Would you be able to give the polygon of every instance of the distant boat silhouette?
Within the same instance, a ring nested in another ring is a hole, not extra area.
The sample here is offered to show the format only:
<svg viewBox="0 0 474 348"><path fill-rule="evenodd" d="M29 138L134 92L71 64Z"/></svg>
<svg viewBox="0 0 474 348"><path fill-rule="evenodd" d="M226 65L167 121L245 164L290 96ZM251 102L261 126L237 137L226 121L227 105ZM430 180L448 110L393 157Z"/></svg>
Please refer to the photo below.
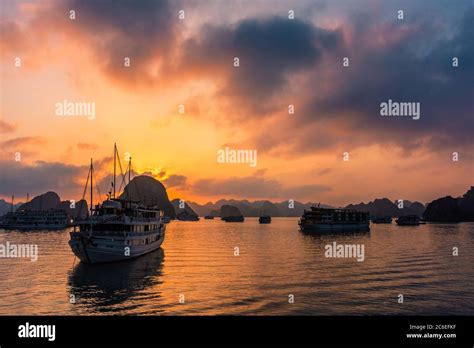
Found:
<svg viewBox="0 0 474 348"><path fill-rule="evenodd" d="M330 233L333 232L349 232L370 231L369 222L369 213L345 209L334 209L315 207L311 207L311 210L304 210L304 213L299 222L300 229L304 232Z"/></svg>
<svg viewBox="0 0 474 348"><path fill-rule="evenodd" d="M417 215L406 215L404 216L400 216L396 221L397 224L401 226L417 226L421 224L420 219Z"/></svg>
<svg viewBox="0 0 474 348"><path fill-rule="evenodd" d="M238 216L231 216L223 217L220 219L226 222L244 222L244 216L242 215Z"/></svg>
<svg viewBox="0 0 474 348"><path fill-rule="evenodd" d="M379 224L391 224L392 222L392 218L389 216L380 216L378 217L373 217L371 220L372 223Z"/></svg>
<svg viewBox="0 0 474 348"><path fill-rule="evenodd" d="M0 224L0 228L15 230L60 230L69 226L66 212L58 209L42 210L22 210L24 209L13 212L9 212L1 218Z"/></svg>
<svg viewBox="0 0 474 348"><path fill-rule="evenodd" d="M59 209L52 208L48 209L44 209L42 202L43 200L43 196L50 198L51 195L56 196L59 202L59 198L56 193L49 192L34 199L39 201L39 205L33 209L29 208L29 193L27 196L27 203L23 204L15 211L13 210L14 204L14 196L12 196L11 211L0 218L0 228L11 230L60 230L70 226L70 221L68 221L68 217L66 211Z"/></svg>
<svg viewBox="0 0 474 348"><path fill-rule="evenodd" d="M181 221L199 221L199 217L196 215L190 213L186 210L183 211L177 214L177 219Z"/></svg>

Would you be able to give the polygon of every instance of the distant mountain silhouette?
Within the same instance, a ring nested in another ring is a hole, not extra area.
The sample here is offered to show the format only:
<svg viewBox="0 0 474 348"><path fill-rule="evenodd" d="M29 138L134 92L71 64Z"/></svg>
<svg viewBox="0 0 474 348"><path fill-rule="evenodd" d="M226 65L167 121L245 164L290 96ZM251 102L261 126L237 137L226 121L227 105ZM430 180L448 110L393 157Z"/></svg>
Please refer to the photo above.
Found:
<svg viewBox="0 0 474 348"><path fill-rule="evenodd" d="M474 186L473 186L461 197L455 198L448 196L437 199L428 204L423 216L425 220L433 222L461 222L474 221Z"/></svg>
<svg viewBox="0 0 474 348"><path fill-rule="evenodd" d="M222 205L220 211L220 217L235 217L242 216L242 214L240 210L235 206L225 204L227 205Z"/></svg>
<svg viewBox="0 0 474 348"><path fill-rule="evenodd" d="M193 202L185 202L185 209L179 208L179 199L174 199L171 203L163 183L149 176L141 175L134 178L125 188L120 198L128 198L129 192L131 200L138 200L146 205L155 206L164 211L165 215L175 220L177 213L185 210L188 214L201 216L210 215L218 218L224 214L241 214L246 217L257 217L264 214L274 217L298 217L302 215L304 210L319 204L310 202L306 203L294 201L271 202L267 200L255 201L228 199L221 199L214 203L210 202L203 205ZM367 211L373 216L388 216L395 217L403 215L413 215L421 216L428 221L439 222L451 222L474 221L474 185L461 197L455 198L448 196L434 200L425 207L422 203L405 200L403 209L398 209L397 202L393 202L386 198L376 199L368 203L350 204L344 208ZM38 210L59 209L66 211L70 217L86 216L88 210L87 201L79 201L75 203L75 209L70 209L71 201L62 201L57 193L50 191L33 198L30 202L14 204L13 210L22 209ZM12 204L0 198L0 216L12 210ZM320 204L321 207L334 208L330 205Z"/></svg>
<svg viewBox="0 0 474 348"><path fill-rule="evenodd" d="M35 197L30 201L24 204L19 207L20 210L26 209L31 210L45 210L54 209L60 205L61 201L59 195L54 192L50 191L43 194L39 195Z"/></svg>
<svg viewBox="0 0 474 348"><path fill-rule="evenodd" d="M197 217L198 215L190 206L188 203L184 202L184 208L180 208L180 199L173 199L171 202L172 205L174 209L176 216L180 215L181 214L196 216Z"/></svg>
<svg viewBox="0 0 474 348"><path fill-rule="evenodd" d="M209 215L215 217L220 217L220 210L214 210L210 211L207 215Z"/></svg>
<svg viewBox="0 0 474 348"><path fill-rule="evenodd" d="M165 215L173 219L176 218L175 210L168 197L165 186L161 182L150 176L144 175L140 175L132 179L130 183L126 185L124 191L120 197L123 199L130 199L138 201L147 206L154 206L163 211Z"/></svg>
<svg viewBox="0 0 474 348"><path fill-rule="evenodd" d="M267 200L264 200L251 202L247 200L221 199L214 203L209 202L203 205L193 202L187 202L199 216L204 216L209 215L217 217L220 216L220 210L223 205L231 205L237 207L242 214L246 217L258 217L263 213L275 217L298 217L302 215L304 209L308 209L312 206L318 203L303 203L296 201L291 203L288 201L284 201L277 203L273 203ZM332 206L321 204L321 207L326 207L330 208Z"/></svg>
<svg viewBox="0 0 474 348"><path fill-rule="evenodd" d="M289 201L284 201L279 203L275 203L275 207L276 206L280 214L279 216L290 217L301 217L305 209L309 209L313 206L319 206L323 208L334 208L333 206L321 203L317 203L311 202L304 203L296 201L290 203Z"/></svg>
<svg viewBox="0 0 474 348"><path fill-rule="evenodd" d="M245 217L258 217L263 213L275 217L300 217L305 209L318 205L325 208L335 208L330 205L311 202L304 203L297 201L292 202L286 201L278 202L274 203L267 200L257 201L251 202L247 200L221 199L214 203L209 202L203 205L193 202L188 202L194 211L200 216L210 215L215 216L219 216L220 212L220 208L224 205L231 205L237 207ZM403 209L399 209L397 204L386 198L381 199L376 199L372 202L367 203L351 204L345 207L348 209L355 209L363 211L368 211L375 216L387 216L397 217L401 215L415 215L422 216L425 206L418 202L413 202L405 200Z"/></svg>
<svg viewBox="0 0 474 348"><path fill-rule="evenodd" d="M407 210L406 215L416 215L420 217L422 217L424 212L426 208L422 203L418 202L415 202L408 206Z"/></svg>
<svg viewBox="0 0 474 348"><path fill-rule="evenodd" d="M386 198L376 199L368 203L351 204L345 207L347 209L353 209L361 211L365 211L369 212L371 216L385 216L396 217L404 215L416 215L421 217L425 209L424 205L418 202L413 202L406 200L402 201L404 206L402 209L398 208L397 202L393 202Z"/></svg>
<svg viewBox="0 0 474 348"><path fill-rule="evenodd" d="M264 214L267 215L277 217L275 216L280 216L280 212L277 206L271 202L269 201L264 201L261 207L259 212L259 216Z"/></svg>
<svg viewBox="0 0 474 348"><path fill-rule="evenodd" d="M60 196L56 193L52 191L49 191L45 193L35 197L29 202L17 205L17 210L35 210L44 211L52 209L57 209L62 210L66 212L69 219L74 218L83 217L87 216L88 210L88 203L84 200L80 200L74 204L74 208L71 208L71 201L67 200L65 201L61 201ZM10 208L11 210L11 203Z"/></svg>

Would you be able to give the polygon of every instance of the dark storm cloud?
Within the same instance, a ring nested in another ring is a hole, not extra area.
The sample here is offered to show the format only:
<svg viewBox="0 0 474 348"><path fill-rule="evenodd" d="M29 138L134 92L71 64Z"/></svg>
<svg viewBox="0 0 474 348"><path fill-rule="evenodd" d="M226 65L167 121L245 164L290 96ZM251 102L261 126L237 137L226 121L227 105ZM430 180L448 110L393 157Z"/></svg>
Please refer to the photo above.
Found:
<svg viewBox="0 0 474 348"><path fill-rule="evenodd" d="M267 19L253 19L243 20L233 27L225 26L207 26L194 38L188 40L183 46L184 53L181 64L188 69L214 74L216 78L225 80L221 95L232 98L238 103L244 101L257 111L264 111L269 105L269 99L287 85L289 74L300 72L311 68L318 62L325 51L335 49L341 41L340 32L321 29L303 21L274 17ZM233 66L235 57L239 58L240 67ZM244 107L247 105L238 105Z"/></svg>
<svg viewBox="0 0 474 348"><path fill-rule="evenodd" d="M380 1L376 6L345 6L346 2L328 4L327 9L334 17L321 15L315 17L337 24L337 29L325 29L310 22L309 7L316 5L309 1L304 12L299 9L295 20L279 17L264 17L266 12L256 12L254 17L233 23L222 16L220 24L198 23L186 41L182 42L177 14L182 2L155 0L134 1L128 0L73 0L55 4L57 18L72 9L76 10L76 21L66 21L67 30L77 30L88 49L92 49L107 75L128 83L144 84L165 81L168 88L177 80L183 85L203 79L215 82L217 92L212 100L222 112L224 119L241 127L247 126L246 119L253 128L249 141L263 151L278 147L293 155L341 146L352 148L374 144L393 144L406 148L425 146L435 150L449 146L472 145L473 122L474 30L474 10L471 3L430 2L422 5L409 2L400 3L406 14L405 20L398 21L393 6ZM386 100L421 103L421 120L416 120L380 117L379 105ZM290 119L287 114L276 115L276 110L285 110L288 100L297 101L295 116ZM256 128L254 121L266 116L274 111L270 133L266 127ZM205 10L210 3L193 2L188 13L196 15ZM131 69L122 67L125 55L132 58ZM343 56L350 57L350 68L342 68ZM459 67L452 68L451 59L459 56ZM55 22L55 17L39 16L39 20ZM240 67L233 68L233 57L240 58ZM16 26L5 31L16 37ZM294 76L307 78L292 84ZM205 110L206 106L197 102L195 108ZM65 26L51 24L53 29L60 30ZM201 102L206 98L194 97ZM465 13L460 21L459 13Z"/></svg>
<svg viewBox="0 0 474 348"><path fill-rule="evenodd" d="M354 117L347 121L362 128L371 127L376 130L401 131L407 135L441 133L455 135L458 142L468 142L467 132L473 132L472 112L474 89L473 81L474 71L474 48L473 32L474 12L472 8L465 16L457 34L450 40L437 41L434 32L415 27L406 38L389 46L371 49L366 42L357 42L360 48L366 46L362 59L358 58L347 72L342 70L339 76L340 84L321 100L308 107L319 110L321 114L336 117L344 111L354 112ZM421 120L414 122L406 122L406 120L391 120L380 116L380 103L389 99L396 101L421 102ZM416 47L430 41L434 47L426 54L417 55ZM389 31L402 31L404 27L393 23L383 34L390 35ZM460 57L460 67L452 68L452 57ZM306 116L312 117L309 111ZM363 40L368 40L367 35Z"/></svg>
<svg viewBox="0 0 474 348"><path fill-rule="evenodd" d="M283 120L286 124L278 135L274 134L271 138L275 141L270 143L267 132L255 135L254 141L269 151L282 136L293 139L291 152L309 152L344 145L347 149L374 144L391 144L407 149L423 146L435 150L451 147L473 146L472 135L474 131L474 81L474 7L465 10L464 18L458 23L441 23L424 19L421 14L406 22L373 22L361 21L359 16L355 22L346 24L349 29L352 25L352 39L345 41L340 50L328 53L328 61L334 65L326 76L316 69L311 73L314 78L301 90L316 91L302 102L293 120ZM421 106L421 118L417 121L408 118L380 116L380 103L389 100L403 102L419 102ZM350 58L350 67L342 68L342 59L345 55ZM452 57L459 57L459 67L452 67ZM446 35L446 28L452 31L452 35ZM322 85L326 86L324 90L317 89Z"/></svg>
<svg viewBox="0 0 474 348"><path fill-rule="evenodd" d="M86 32L93 44L93 48L98 52L103 63L105 71L110 75L129 82L152 81L148 64L159 62L168 54L172 47L175 37L175 24L177 20L177 11L174 7L175 2L163 0L142 0L138 1L130 0L73 0L64 7L68 12L70 8L76 11L76 20L71 22L70 26L76 26L80 30ZM124 57L131 57L131 68L124 68Z"/></svg>
<svg viewBox="0 0 474 348"><path fill-rule="evenodd" d="M55 163L39 161L32 165L23 164L22 162L8 161L2 161L0 164L0 195L8 195L15 194L19 195L29 193L35 195L49 191L64 192L75 192L84 185L77 181L78 175L87 175L87 167L82 167L60 163Z"/></svg>

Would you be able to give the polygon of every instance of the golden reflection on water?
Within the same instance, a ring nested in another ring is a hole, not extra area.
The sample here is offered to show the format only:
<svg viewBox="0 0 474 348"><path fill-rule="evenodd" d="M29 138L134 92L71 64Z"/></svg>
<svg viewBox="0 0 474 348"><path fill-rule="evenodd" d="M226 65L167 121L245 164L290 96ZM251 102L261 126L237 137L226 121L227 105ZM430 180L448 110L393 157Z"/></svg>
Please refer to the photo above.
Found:
<svg viewBox="0 0 474 348"><path fill-rule="evenodd" d="M37 262L31 262L27 259L0 259L0 315L34 314L98 315L102 314L191 315L241 314L248 315L286 315L291 314L318 315L367 314L470 314L474 313L474 291L472 284L474 273L474 224L437 224L412 227L400 227L396 225L372 225L370 233L316 236L301 233L297 228L297 218L274 218L270 225L259 225L257 219L248 218L244 223L225 223L219 220L202 220L198 222L173 222L169 224L163 248L140 258L124 262L100 265L87 265L76 261L67 244L69 236L67 232L0 232L0 242L39 244L39 257ZM325 245L335 241L339 244L363 244L365 248L365 260L359 263L354 259L324 258ZM452 247L459 247L459 257L452 256ZM398 294L404 294L404 304L397 303ZM294 295L294 304L288 301L290 293ZM237 247L240 255L235 255Z"/></svg>

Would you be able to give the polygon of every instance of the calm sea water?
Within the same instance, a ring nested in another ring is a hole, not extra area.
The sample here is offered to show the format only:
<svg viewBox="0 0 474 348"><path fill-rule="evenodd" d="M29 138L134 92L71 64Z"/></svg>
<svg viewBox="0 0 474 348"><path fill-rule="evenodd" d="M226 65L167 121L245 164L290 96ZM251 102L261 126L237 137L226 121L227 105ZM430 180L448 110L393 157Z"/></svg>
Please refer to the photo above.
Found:
<svg viewBox="0 0 474 348"><path fill-rule="evenodd" d="M273 315L416 314L423 315L474 314L474 224L431 224L414 227L399 227L395 225L371 225L371 233L319 236L306 235L298 231L296 218L274 218L271 225L259 225L257 219L247 218L244 223L225 223L219 220L202 220L198 222L172 222L168 226L165 242L160 250L137 259L115 264L97 265L86 265L76 261L67 244L69 237L68 231L52 232L34 232L0 231L0 242L38 244L39 256L37 263L27 259L0 259L0 315L38 315L55 314L74 315L129 314L152 315ZM329 259L324 256L325 245L335 242L349 244L363 244L365 248L365 260L359 263L354 259ZM452 256L452 247L459 247L459 256ZM398 303L398 294L404 294L404 304ZM294 294L294 303L289 303L289 294ZM77 303L69 303L73 294ZM236 246L240 252L239 256L234 255Z"/></svg>

